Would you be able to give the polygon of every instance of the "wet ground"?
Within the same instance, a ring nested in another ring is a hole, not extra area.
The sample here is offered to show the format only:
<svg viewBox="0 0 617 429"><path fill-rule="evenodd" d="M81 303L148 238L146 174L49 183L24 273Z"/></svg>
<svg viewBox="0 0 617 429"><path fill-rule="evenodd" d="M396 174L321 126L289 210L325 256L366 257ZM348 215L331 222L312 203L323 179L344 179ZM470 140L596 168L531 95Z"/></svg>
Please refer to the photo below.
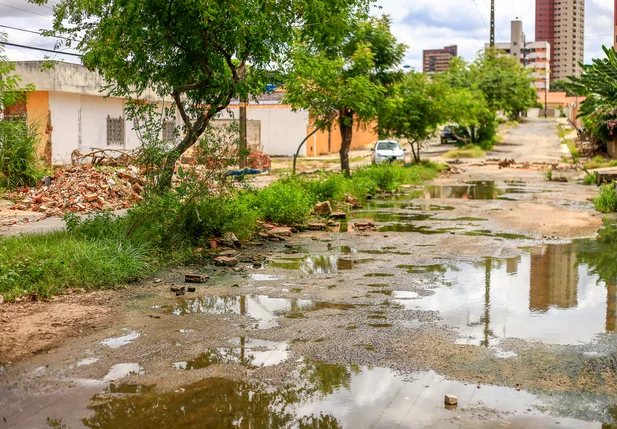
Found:
<svg viewBox="0 0 617 429"><path fill-rule="evenodd" d="M206 265L180 268L165 274L160 282L137 285L117 295L105 295L117 310L109 327L71 339L47 353L0 367L0 428L142 428L146 427L363 428L436 428L517 427L617 428L617 263L617 220L596 218L587 199L595 190L571 183L546 183L541 173L504 172L482 168L468 170L466 176L408 189L402 194L375 197L349 216L349 225L363 218L375 222L376 232L308 232L294 236L290 241L237 250L241 261L259 253L267 258L262 266L241 262L238 271ZM169 286L180 284L185 272L206 272L212 280L184 296L175 297ZM458 396L457 407L443 405L446 393ZM520 221L502 215L516 211ZM520 212L521 203L537 209Z"/></svg>

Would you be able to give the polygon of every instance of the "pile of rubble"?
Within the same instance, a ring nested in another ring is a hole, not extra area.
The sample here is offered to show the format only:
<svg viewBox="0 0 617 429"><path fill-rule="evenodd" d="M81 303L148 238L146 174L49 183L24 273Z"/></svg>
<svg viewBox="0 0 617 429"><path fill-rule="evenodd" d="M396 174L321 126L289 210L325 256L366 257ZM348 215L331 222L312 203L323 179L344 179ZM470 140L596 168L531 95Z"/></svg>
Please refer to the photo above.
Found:
<svg viewBox="0 0 617 429"><path fill-rule="evenodd" d="M102 210L113 210L127 208L141 200L145 183L143 179L139 177L138 170L129 168L109 170L95 168L89 165L66 168L57 168L52 176L49 176L38 182L36 187L23 189L17 193L9 194L10 199L17 202L12 209L43 213L48 217L61 217L68 212L83 213Z"/></svg>

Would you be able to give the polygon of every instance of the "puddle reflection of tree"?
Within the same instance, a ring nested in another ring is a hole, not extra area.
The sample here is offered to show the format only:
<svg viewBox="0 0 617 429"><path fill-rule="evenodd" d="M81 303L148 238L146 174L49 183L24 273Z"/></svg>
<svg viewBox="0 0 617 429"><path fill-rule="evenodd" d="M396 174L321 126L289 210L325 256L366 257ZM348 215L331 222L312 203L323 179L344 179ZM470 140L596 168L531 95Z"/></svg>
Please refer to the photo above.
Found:
<svg viewBox="0 0 617 429"><path fill-rule="evenodd" d="M184 391L144 394L146 395L126 395L103 402L96 402L90 407L94 412L93 416L81 420L87 428L106 429L121 427L128 429L148 427L165 428L190 427L225 428L233 427L262 428L280 428L297 427L301 429L341 429L342 425L335 417L328 415L298 417L293 413L292 406L312 398L317 394L323 396L331 394L338 388L349 388L351 380L351 372L360 372L357 368L311 361L306 361L301 371L302 382L289 384L277 390L273 390L259 384L240 382L218 378L210 378L186 387Z"/></svg>

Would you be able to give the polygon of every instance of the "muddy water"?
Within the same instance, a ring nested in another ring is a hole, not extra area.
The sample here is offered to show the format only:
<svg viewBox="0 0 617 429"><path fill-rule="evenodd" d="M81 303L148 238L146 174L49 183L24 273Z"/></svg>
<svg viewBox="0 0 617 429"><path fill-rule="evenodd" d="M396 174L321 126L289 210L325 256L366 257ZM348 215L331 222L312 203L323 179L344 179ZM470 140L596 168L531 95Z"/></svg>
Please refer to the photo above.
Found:
<svg viewBox="0 0 617 429"><path fill-rule="evenodd" d="M336 255L307 255L309 256L294 258L278 258L268 263L269 267L291 270L300 270L307 274L331 274L343 270L352 270L355 264L366 262L370 260L351 259L348 257L343 257ZM348 252L351 253L351 248Z"/></svg>
<svg viewBox="0 0 617 429"><path fill-rule="evenodd" d="M467 409L481 407L485 415L495 411L512 413L512 420L531 418L565 427L582 427L576 420L550 418L541 412L542 399L525 392L503 387L468 385L446 379L432 372L419 373L409 380L389 369L360 366L345 366L306 360L290 375L289 384L277 389L270 389L259 383L238 382L219 378L209 378L171 393L148 392L97 396L91 408L92 414L81 421L87 428L137 428L150 427L165 428L188 427L225 428L232 427L279 428L299 427L304 428L391 428L451 427L447 424L456 414L456 407L446 408L443 403L445 393L458 396L459 407Z"/></svg>

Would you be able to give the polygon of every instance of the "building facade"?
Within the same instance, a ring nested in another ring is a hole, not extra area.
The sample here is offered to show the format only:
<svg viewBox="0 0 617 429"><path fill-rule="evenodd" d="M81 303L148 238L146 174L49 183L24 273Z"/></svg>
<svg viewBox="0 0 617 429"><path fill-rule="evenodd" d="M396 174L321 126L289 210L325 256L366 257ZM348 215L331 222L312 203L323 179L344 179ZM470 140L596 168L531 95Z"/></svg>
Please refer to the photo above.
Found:
<svg viewBox="0 0 617 429"><path fill-rule="evenodd" d="M570 76L580 77L581 69L579 63L584 60L584 38L585 0L536 0L536 41L547 41L551 46L551 80L562 80Z"/></svg>
<svg viewBox="0 0 617 429"><path fill-rule="evenodd" d="M423 50L423 73L437 73L449 70L451 58L457 57L457 45L444 47L443 49Z"/></svg>
<svg viewBox="0 0 617 429"><path fill-rule="evenodd" d="M535 80L534 85L538 91L543 91L548 88L550 90L551 47L549 42L543 41L527 42L523 29L523 23L519 20L514 20L511 24L511 42L495 43L495 48L498 50L515 57L531 71L531 75ZM484 49L488 49L490 46L487 42Z"/></svg>

